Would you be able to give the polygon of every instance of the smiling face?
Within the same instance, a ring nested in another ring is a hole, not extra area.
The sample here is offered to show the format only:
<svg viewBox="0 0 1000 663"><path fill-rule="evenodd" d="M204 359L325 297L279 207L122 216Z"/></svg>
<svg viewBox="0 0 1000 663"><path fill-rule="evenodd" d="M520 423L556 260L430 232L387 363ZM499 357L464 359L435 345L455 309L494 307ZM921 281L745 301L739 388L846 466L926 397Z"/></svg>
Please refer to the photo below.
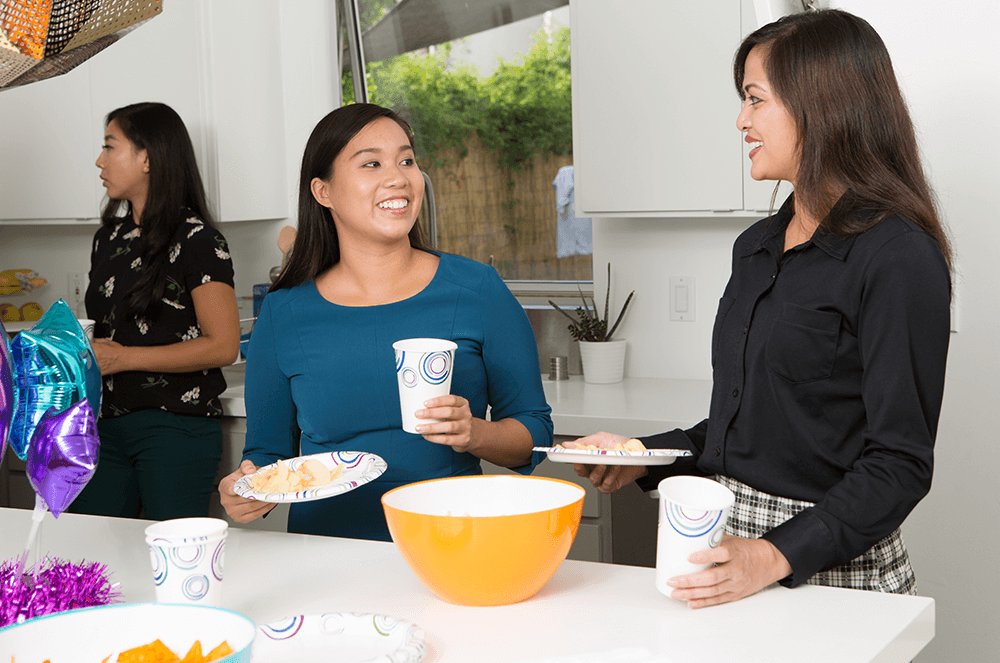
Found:
<svg viewBox="0 0 1000 663"><path fill-rule="evenodd" d="M393 119L381 117L368 124L352 138L334 160L332 177L328 180L314 179L311 185L312 194L318 202L331 210L341 244L355 240L389 243L409 242L408 235L420 212L425 182L415 160L413 150L403 129Z"/></svg>
<svg viewBox="0 0 1000 663"><path fill-rule="evenodd" d="M749 157L752 161L751 176L756 180L784 180L795 184L800 160L797 139L798 134L794 119L773 91L766 75L764 55L760 46L752 48L746 59L743 84L744 100L743 107L737 119L737 127L747 134L745 140L750 146Z"/></svg>
<svg viewBox="0 0 1000 663"><path fill-rule="evenodd" d="M107 126L102 149L95 165L101 169L100 177L107 191L109 198L130 201L135 209L142 209L147 196L149 185L149 164L146 150L136 150L134 144L126 138L116 121L112 120Z"/></svg>

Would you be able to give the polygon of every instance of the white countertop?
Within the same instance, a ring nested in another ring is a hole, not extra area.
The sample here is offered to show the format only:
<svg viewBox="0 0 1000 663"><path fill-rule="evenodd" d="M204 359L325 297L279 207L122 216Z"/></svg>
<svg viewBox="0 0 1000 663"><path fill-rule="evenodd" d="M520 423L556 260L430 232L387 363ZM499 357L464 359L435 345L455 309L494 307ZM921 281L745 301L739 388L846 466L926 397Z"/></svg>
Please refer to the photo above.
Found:
<svg viewBox="0 0 1000 663"><path fill-rule="evenodd" d="M528 601L509 606L472 608L449 604L435 597L412 573L393 544L230 528L225 559L223 605L262 624L295 614L350 612L387 614L416 623L425 630L431 651L424 663L509 663L540 657L605 652L628 647L643 647L673 663L802 663L908 662L934 637L935 607L934 599L811 586L791 590L775 586L743 601L695 611L656 592L653 569L566 560L545 587ZM62 559L97 561L111 568L127 602L154 601L152 574L143 532L149 521L62 514L57 521L47 514L42 529L43 549ZM0 560L18 555L30 525L31 511L0 508ZM0 660L7 656L0 637Z"/></svg>
<svg viewBox="0 0 1000 663"><path fill-rule="evenodd" d="M601 431L621 434L633 437L655 434L676 428L693 426L708 416L712 384L711 380L685 380L642 378L625 378L622 382L613 384L590 384L583 381L582 376L571 376L569 380L559 381L542 380L547 401L551 407L555 433L561 435L585 435Z"/></svg>
<svg viewBox="0 0 1000 663"><path fill-rule="evenodd" d="M712 382L708 380L680 380L645 378L625 378L624 382L613 384L589 384L584 382L581 376L571 376L569 380L560 381L542 380L547 401L551 407L555 433L559 435L580 436L602 431L617 433L633 437L654 434L680 427L684 428L692 426L708 415ZM246 417L243 395L242 369L226 368L226 376L229 387L221 396L226 416Z"/></svg>

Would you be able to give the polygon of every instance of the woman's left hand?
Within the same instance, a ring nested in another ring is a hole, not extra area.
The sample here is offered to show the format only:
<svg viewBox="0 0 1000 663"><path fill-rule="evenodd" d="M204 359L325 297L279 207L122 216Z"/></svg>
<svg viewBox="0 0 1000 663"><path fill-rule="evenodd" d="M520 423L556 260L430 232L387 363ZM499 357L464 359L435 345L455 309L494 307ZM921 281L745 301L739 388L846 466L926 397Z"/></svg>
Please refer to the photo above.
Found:
<svg viewBox="0 0 1000 663"><path fill-rule="evenodd" d="M468 401L464 397L451 394L427 400L424 409L416 411L415 416L419 419L438 419L440 422L419 424L416 430L426 439L434 443L447 445L453 447L455 451L461 453L468 452L472 444L472 416Z"/></svg>
<svg viewBox="0 0 1000 663"><path fill-rule="evenodd" d="M92 340L93 350L102 375L108 375L123 371L128 369L125 363L124 358L126 347L121 344L105 338L101 338Z"/></svg>
<svg viewBox="0 0 1000 663"><path fill-rule="evenodd" d="M670 598L687 601L689 608L700 608L738 600L750 595L791 574L791 567L783 555L775 546L765 539L751 539L725 535L722 542L717 548L696 552L689 556L688 561L695 564L715 563L714 567L699 572L669 579L667 585L675 588Z"/></svg>

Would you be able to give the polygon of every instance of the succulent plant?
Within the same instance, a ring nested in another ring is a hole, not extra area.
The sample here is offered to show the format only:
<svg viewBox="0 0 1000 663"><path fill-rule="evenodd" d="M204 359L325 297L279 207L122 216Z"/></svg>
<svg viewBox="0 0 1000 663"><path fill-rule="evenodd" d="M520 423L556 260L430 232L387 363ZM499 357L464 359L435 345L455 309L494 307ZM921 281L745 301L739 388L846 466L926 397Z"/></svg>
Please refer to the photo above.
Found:
<svg viewBox="0 0 1000 663"><path fill-rule="evenodd" d="M579 341L606 342L611 340L621 321L636 291L630 293L614 323L608 331L609 311L609 303L611 284L611 266L608 262L608 281L603 318L599 315L596 303L592 297L589 303L586 296L580 291L583 306L576 309L577 318L575 318L549 299L548 303L570 320L569 331L573 338Z"/></svg>

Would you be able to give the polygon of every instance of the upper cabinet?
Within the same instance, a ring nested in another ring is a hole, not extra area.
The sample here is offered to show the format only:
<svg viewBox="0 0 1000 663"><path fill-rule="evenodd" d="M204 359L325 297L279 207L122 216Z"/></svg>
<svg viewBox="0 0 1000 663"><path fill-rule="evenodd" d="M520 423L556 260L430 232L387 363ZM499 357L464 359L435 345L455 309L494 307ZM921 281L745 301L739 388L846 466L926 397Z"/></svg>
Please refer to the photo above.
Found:
<svg viewBox="0 0 1000 663"><path fill-rule="evenodd" d="M571 0L573 126L576 208L578 216L619 216L696 215L767 211L775 184L750 179L748 149L735 123L741 107L732 79L732 57L743 35L756 28L752 0L715 0L711 2L690 2L679 0L631 0L625 3L611 3L604 0ZM780 204L788 191L781 191L775 204Z"/></svg>
<svg viewBox="0 0 1000 663"><path fill-rule="evenodd" d="M183 119L191 135L211 206L222 222L288 217L280 40L279 0L260 0L247 12L239 0L170 0L161 14L66 75L0 93L0 139L5 147L0 157L5 176L0 184L0 219L37 221L95 219L105 195L94 163L103 141L103 118L112 109L140 101L160 101L173 107Z"/></svg>
<svg viewBox="0 0 1000 663"><path fill-rule="evenodd" d="M90 105L89 64L85 63L59 77L0 92L0 193L0 219L72 219L97 217L98 201L95 180L100 184L94 164L101 143L96 139Z"/></svg>

